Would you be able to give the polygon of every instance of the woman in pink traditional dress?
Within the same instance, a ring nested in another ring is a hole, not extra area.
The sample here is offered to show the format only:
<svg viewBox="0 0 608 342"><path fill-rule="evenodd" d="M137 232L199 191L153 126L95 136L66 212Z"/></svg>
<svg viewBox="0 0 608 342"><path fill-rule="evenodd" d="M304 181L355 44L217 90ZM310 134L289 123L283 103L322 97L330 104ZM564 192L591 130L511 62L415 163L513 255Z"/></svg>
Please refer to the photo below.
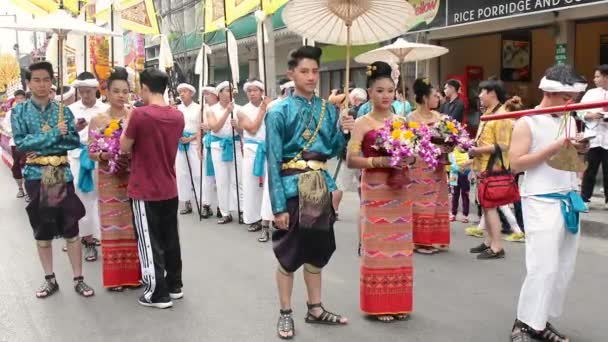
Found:
<svg viewBox="0 0 608 342"><path fill-rule="evenodd" d="M407 196L408 187L407 166L396 168L391 167L389 158L385 152L375 149L376 139L379 129L385 126L385 120L404 120L391 112L391 107L395 94L395 83L391 78L392 69L386 62L376 62L368 67L368 84L373 110L357 120L348 147L347 161L350 168L362 169L360 222L362 231L361 236L361 245L360 307L363 312L385 322L407 319L412 310L413 278L412 205Z"/></svg>
<svg viewBox="0 0 608 342"><path fill-rule="evenodd" d="M449 187L445 170L443 164L436 168L430 166L419 157L411 168L409 173L412 184L409 190L410 197L413 201L413 238L416 252L422 254L433 254L449 247L450 239ZM441 119L443 115L431 109L437 108L440 99L437 90L425 79L417 79L413 86L417 108L409 117L410 121L423 125L432 126ZM444 152L449 152L446 147L441 147Z"/></svg>
<svg viewBox="0 0 608 342"><path fill-rule="evenodd" d="M121 291L126 287L140 287L141 271L130 202L127 192L129 174L124 168L117 173L110 173L108 160L113 156L107 152L89 153L91 159L98 162L97 183L99 198L99 211L101 227L101 243L103 258L103 286L112 291ZM125 119L127 115L127 107L130 90L127 70L117 67L108 80L108 99L111 106L105 113L100 113L91 120L90 131L102 130L109 126Z"/></svg>

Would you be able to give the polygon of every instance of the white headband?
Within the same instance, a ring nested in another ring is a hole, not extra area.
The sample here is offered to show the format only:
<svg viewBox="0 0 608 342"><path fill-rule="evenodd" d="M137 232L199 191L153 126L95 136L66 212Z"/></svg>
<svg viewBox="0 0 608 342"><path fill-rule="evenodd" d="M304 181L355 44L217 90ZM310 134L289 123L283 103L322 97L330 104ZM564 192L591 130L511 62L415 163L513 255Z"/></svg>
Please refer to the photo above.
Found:
<svg viewBox="0 0 608 342"><path fill-rule="evenodd" d="M183 89L185 89L189 90L194 94L196 93L196 89L191 85L186 83L182 83L177 86L177 90L178 92Z"/></svg>
<svg viewBox="0 0 608 342"><path fill-rule="evenodd" d="M295 88L295 83L294 81L290 81L282 85L280 85L280 89L283 90L290 88Z"/></svg>
<svg viewBox="0 0 608 342"><path fill-rule="evenodd" d="M224 81L217 85L216 90L218 94L223 90L226 88L227 88L231 85L230 84L228 81Z"/></svg>
<svg viewBox="0 0 608 342"><path fill-rule="evenodd" d="M550 93L578 93L585 92L587 85L586 83L575 83L572 85L562 84L561 82L547 79L546 77L543 77L539 85L539 89L545 92Z"/></svg>
<svg viewBox="0 0 608 342"><path fill-rule="evenodd" d="M83 87L97 88L99 87L99 83L97 79L93 78L92 79L80 80L76 80L72 83L72 87L76 88L77 89Z"/></svg>
<svg viewBox="0 0 608 342"><path fill-rule="evenodd" d="M202 87L201 92L202 90L203 94L206 92L208 92L216 96L218 96L218 93L216 87L208 86L204 86L206 87Z"/></svg>
<svg viewBox="0 0 608 342"><path fill-rule="evenodd" d="M66 100L74 96L75 96L75 88L70 86L68 91L63 94L63 99ZM56 95L54 100L58 102L61 101L61 95Z"/></svg>
<svg viewBox="0 0 608 342"><path fill-rule="evenodd" d="M263 91L265 90L265 86L264 85L261 81L255 80L256 81L247 82L244 84L243 89L246 93L250 87L256 87Z"/></svg>

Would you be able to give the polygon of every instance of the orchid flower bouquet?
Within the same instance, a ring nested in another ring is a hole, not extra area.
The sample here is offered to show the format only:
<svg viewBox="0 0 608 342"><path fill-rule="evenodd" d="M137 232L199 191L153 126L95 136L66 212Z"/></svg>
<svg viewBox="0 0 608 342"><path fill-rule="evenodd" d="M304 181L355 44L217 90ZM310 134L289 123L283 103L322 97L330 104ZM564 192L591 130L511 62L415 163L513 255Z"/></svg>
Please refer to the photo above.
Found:
<svg viewBox="0 0 608 342"><path fill-rule="evenodd" d="M91 130L89 133L90 142L88 148L90 153L98 153L102 152L109 153L111 156L108 162L109 166L108 172L111 174L117 174L120 170L118 162L120 147L120 139L123 129L122 124L122 120L112 120L106 127L96 130Z"/></svg>
<svg viewBox="0 0 608 342"><path fill-rule="evenodd" d="M473 142L470 138L468 133L464 127L457 121L446 116L443 117L431 127L431 134L432 136L431 141L433 144L454 147L458 146L465 151L469 150L473 146Z"/></svg>
<svg viewBox="0 0 608 342"><path fill-rule="evenodd" d="M385 126L380 129L376 138L375 149L385 151L390 158L391 166L397 167L403 163L405 159L418 156L428 164L435 168L438 165L437 158L441 153L440 149L431 143L431 130L424 126L412 121L407 122L399 118L385 121Z"/></svg>

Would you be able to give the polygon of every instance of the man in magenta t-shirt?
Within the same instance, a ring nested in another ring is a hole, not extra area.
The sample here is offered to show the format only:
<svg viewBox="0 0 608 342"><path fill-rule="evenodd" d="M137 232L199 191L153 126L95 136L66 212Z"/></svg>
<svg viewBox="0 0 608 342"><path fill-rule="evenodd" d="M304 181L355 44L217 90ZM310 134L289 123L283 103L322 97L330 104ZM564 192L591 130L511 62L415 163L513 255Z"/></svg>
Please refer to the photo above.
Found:
<svg viewBox="0 0 608 342"><path fill-rule="evenodd" d="M133 200L133 210L134 224L137 232L139 254L145 290L139 301L140 305L165 309L173 305L172 299L182 299L182 267L177 215L178 207L176 176L174 165L178 146L184 127L184 114L166 104L163 96L168 83L168 74L156 69L147 69L140 74L142 96L145 106L133 109L128 116L125 129L121 138L121 153L131 153L131 170L128 188L129 197Z"/></svg>

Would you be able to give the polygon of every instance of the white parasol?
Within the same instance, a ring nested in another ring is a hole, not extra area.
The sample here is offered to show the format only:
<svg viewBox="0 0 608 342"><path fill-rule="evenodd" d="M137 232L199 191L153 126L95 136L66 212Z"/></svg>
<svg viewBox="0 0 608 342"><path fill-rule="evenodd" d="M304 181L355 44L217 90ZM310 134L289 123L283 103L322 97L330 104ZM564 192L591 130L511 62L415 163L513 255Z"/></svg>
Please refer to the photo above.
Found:
<svg viewBox="0 0 608 342"><path fill-rule="evenodd" d="M404 63L432 59L450 52L447 48L439 46L427 44L409 42L399 37L394 43L382 47L362 54L356 57L355 60L359 63L366 64L370 64L376 61L384 61L390 64L398 64L401 68ZM400 71L403 95L405 96L405 90L404 73L402 69ZM405 97L404 99L404 109L405 107Z"/></svg>
<svg viewBox="0 0 608 342"><path fill-rule="evenodd" d="M288 29L304 37L318 42L346 46L346 70L345 93L348 99L350 78L350 61L351 45L361 45L375 43L393 38L406 32L415 18L415 9L405 0L293 0L288 2L283 12L283 19ZM348 107L348 100L344 103Z"/></svg>
<svg viewBox="0 0 608 342"><path fill-rule="evenodd" d="M68 33L90 35L98 35L121 36L121 34L113 32L112 31L73 17L63 9L63 0L60 0L59 6L59 10L46 16L35 19L24 21L17 23L4 23L0 25L0 28L6 28L24 31L32 31L54 33L58 35L57 46L58 56L57 60L58 72L58 89L63 89L63 46ZM63 121L63 92L61 92L61 98L59 112L59 121Z"/></svg>

